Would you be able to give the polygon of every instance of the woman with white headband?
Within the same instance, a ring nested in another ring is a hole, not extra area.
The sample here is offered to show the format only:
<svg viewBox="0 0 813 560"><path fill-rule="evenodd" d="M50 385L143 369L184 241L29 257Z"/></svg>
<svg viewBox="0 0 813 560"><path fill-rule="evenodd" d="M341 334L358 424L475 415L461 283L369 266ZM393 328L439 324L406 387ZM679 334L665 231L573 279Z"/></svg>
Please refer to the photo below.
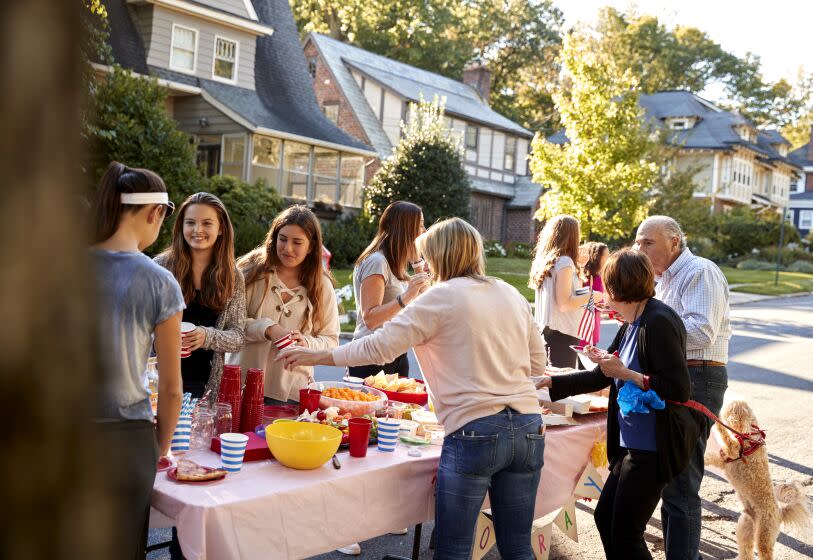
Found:
<svg viewBox="0 0 813 560"><path fill-rule="evenodd" d="M167 454L180 411L181 395L180 350L181 337L180 328L184 299L180 288L173 275L141 252L156 241L164 218L174 210L162 179L150 170L129 168L117 162L112 162L102 177L94 206L95 229L90 256L91 264L95 267L100 356L99 363L105 376L93 412L104 449L107 469L115 475L111 479L113 499L127 508L126 518L113 520L109 525L117 533L112 540L120 551L116 558L143 558L145 554L150 497L159 456ZM160 374L157 419L155 424L148 394L143 381L153 337Z"/></svg>

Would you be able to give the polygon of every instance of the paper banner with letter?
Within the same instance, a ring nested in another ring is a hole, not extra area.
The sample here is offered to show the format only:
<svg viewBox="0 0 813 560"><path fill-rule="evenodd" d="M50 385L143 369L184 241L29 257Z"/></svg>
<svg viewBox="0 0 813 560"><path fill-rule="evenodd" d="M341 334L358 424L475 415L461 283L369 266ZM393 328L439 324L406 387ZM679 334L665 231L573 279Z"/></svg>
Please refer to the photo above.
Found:
<svg viewBox="0 0 813 560"><path fill-rule="evenodd" d="M480 512L477 523L475 533L475 537L472 549L472 560L480 560L494 546L495 542L494 526L491 517L485 512Z"/></svg>
<svg viewBox="0 0 813 560"><path fill-rule="evenodd" d="M567 503L563 506L554 520L554 524L573 541L578 542L578 535L576 521L575 500L572 496Z"/></svg>
<svg viewBox="0 0 813 560"><path fill-rule="evenodd" d="M560 508L545 516L534 521L532 526L531 541L532 549L536 560L548 560L550 551L553 521L562 509Z"/></svg>
<svg viewBox="0 0 813 560"><path fill-rule="evenodd" d="M580 498L599 499L604 482L601 476L591 462L588 462L578 481L574 490L574 495Z"/></svg>

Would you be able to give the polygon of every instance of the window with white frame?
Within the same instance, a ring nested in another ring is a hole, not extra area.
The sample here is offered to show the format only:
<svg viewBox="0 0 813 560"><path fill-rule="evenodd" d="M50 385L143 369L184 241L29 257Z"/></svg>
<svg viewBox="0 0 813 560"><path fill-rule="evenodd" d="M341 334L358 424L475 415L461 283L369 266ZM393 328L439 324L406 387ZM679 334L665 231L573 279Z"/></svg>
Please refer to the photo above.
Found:
<svg viewBox="0 0 813 560"><path fill-rule="evenodd" d="M194 73L196 65L197 37L197 30L173 24L172 29L172 35L170 65L171 69L189 73Z"/></svg>
<svg viewBox="0 0 813 560"><path fill-rule="evenodd" d="M472 149L476 150L478 146L479 128L471 125L467 125L465 135L465 148Z"/></svg>
<svg viewBox="0 0 813 560"><path fill-rule="evenodd" d="M238 46L238 42L216 36L215 39L213 69L213 79L232 83L236 82L237 66Z"/></svg>
<svg viewBox="0 0 813 560"><path fill-rule="evenodd" d="M673 120L671 123L671 128L675 130L683 130L688 129L688 122L685 120Z"/></svg>
<svg viewBox="0 0 813 560"><path fill-rule="evenodd" d="M505 141L504 164L504 169L510 171L514 171L516 162L516 151L517 141L516 137L508 136Z"/></svg>
<svg viewBox="0 0 813 560"><path fill-rule="evenodd" d="M799 210L799 219L798 228L808 230L813 229L813 210Z"/></svg>

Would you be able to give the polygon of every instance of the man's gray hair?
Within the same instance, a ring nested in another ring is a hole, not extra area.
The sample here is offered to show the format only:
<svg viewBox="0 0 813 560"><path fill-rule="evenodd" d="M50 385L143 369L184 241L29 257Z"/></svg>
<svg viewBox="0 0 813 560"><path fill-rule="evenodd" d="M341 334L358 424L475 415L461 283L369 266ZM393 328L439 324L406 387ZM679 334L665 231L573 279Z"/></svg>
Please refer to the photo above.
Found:
<svg viewBox="0 0 813 560"><path fill-rule="evenodd" d="M655 215L647 218L642 222L638 229L651 225L657 227L666 237L671 238L677 237L679 239L681 251L686 248L687 244L686 238L681 227L677 221L670 217L662 215Z"/></svg>

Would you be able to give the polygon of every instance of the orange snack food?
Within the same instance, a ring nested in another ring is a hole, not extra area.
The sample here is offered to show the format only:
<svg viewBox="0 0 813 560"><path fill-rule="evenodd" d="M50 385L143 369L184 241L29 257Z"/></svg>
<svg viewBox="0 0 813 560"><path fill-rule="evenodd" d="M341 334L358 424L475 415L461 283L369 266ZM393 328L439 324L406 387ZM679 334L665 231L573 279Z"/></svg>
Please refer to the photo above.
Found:
<svg viewBox="0 0 813 560"><path fill-rule="evenodd" d="M370 402L378 400L379 397L360 391L348 388L327 388L322 392L323 396L330 398L348 401L353 401Z"/></svg>

